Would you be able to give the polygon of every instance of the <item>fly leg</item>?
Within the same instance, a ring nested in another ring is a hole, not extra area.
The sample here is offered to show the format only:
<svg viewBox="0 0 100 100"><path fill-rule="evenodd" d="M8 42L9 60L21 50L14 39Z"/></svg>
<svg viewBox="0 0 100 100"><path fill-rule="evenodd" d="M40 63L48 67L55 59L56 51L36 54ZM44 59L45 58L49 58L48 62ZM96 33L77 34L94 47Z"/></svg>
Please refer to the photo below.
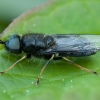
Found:
<svg viewBox="0 0 100 100"><path fill-rule="evenodd" d="M24 56L13 64L13 65L8 68L2 72L0 72L0 76L1 75L9 71L10 70L16 66L14 65L16 65L23 60L29 56L27 55Z"/></svg>
<svg viewBox="0 0 100 100"><path fill-rule="evenodd" d="M44 70L50 62L52 59L53 61L54 55L52 55L50 59L49 59L41 70L37 80L36 85L38 85L40 81L41 76Z"/></svg>
<svg viewBox="0 0 100 100"><path fill-rule="evenodd" d="M81 69L82 70L84 70L90 73L97 75L97 72L91 70L83 67L77 64L65 57L62 57L62 58L70 63L75 66Z"/></svg>

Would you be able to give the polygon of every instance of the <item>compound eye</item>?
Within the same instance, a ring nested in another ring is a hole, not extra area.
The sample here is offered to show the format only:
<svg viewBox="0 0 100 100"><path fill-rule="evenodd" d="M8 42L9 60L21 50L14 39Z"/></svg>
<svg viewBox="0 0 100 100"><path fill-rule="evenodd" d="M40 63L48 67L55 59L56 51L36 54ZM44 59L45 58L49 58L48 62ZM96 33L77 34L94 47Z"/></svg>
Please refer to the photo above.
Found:
<svg viewBox="0 0 100 100"><path fill-rule="evenodd" d="M7 50L11 52L16 54L21 53L21 49L20 38L18 35L12 35L9 39L9 40L5 42L5 46Z"/></svg>

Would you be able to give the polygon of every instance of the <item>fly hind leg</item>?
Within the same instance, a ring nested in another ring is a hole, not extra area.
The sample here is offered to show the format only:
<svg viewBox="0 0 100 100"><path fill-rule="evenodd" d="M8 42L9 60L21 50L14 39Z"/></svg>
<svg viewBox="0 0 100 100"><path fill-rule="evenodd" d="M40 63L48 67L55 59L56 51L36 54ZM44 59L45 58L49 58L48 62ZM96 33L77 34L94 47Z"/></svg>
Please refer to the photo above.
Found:
<svg viewBox="0 0 100 100"><path fill-rule="evenodd" d="M91 70L81 66L77 64L65 57L62 57L62 58L70 63L75 66L81 69L82 70L84 70L90 73L97 75L97 72Z"/></svg>

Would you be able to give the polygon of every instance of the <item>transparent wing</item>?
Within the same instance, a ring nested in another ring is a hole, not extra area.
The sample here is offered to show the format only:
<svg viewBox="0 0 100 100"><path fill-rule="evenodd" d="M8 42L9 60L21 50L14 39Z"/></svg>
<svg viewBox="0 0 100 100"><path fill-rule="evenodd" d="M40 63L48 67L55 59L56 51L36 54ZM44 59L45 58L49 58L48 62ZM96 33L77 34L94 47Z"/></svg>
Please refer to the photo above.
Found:
<svg viewBox="0 0 100 100"><path fill-rule="evenodd" d="M61 35L57 34L59 35L53 35L54 38L56 42L55 45L54 45L48 49L44 51L45 54L49 53L48 54L56 53L71 52L79 52L83 51L81 52L91 51L95 51L95 52L99 50L100 50L100 35L67 35L63 34Z"/></svg>

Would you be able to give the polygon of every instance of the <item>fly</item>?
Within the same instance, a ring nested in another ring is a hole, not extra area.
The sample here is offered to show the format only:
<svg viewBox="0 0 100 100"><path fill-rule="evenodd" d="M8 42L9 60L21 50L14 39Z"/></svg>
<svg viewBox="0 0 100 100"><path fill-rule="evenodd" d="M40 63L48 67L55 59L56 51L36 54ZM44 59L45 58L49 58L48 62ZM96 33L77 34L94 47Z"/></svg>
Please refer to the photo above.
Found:
<svg viewBox="0 0 100 100"><path fill-rule="evenodd" d="M83 67L75 63L67 58L67 56L73 57L77 57L88 56L95 54L96 52L100 50L100 35L77 35L71 34L73 35L60 34L52 35L36 34L30 33L32 34L27 34L21 37L22 36L16 35L17 34L11 36L7 41L4 41L0 40L0 44L6 45L5 46L5 48L6 50L12 52L10 53L18 54L22 53L22 50L25 54L25 55L17 61L11 66L2 72L0 72L0 74L3 74L7 72L11 69L17 64L21 61L25 59L26 58L31 58L31 56L34 56L39 58L44 57L46 59L48 59L46 63L41 70L37 80L36 85L38 85L40 81L41 76L44 70L50 62L51 60L58 59L63 59L67 61L77 67L88 72L95 74L97 74L97 72L91 70Z"/></svg>

